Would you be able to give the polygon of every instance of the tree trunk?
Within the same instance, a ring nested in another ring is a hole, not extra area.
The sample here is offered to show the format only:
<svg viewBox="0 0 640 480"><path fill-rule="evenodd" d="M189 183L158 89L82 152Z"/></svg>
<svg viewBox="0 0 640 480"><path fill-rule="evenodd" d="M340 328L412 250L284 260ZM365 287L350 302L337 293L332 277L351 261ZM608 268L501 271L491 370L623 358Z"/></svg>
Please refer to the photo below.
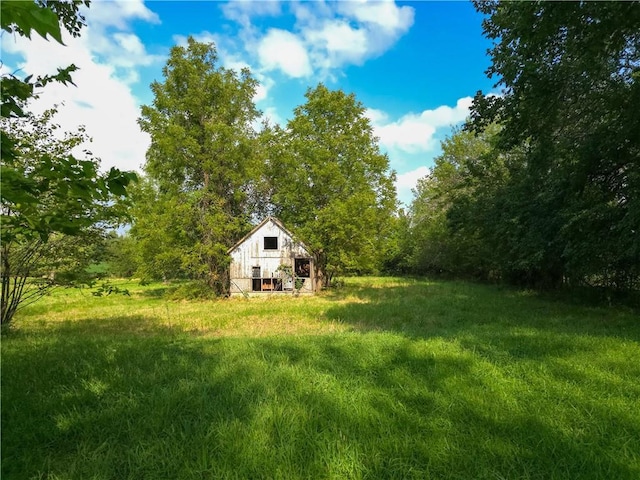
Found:
<svg viewBox="0 0 640 480"><path fill-rule="evenodd" d="M315 255L313 264L314 274L314 292L320 292L323 288L327 286L326 279L326 257L322 251Z"/></svg>

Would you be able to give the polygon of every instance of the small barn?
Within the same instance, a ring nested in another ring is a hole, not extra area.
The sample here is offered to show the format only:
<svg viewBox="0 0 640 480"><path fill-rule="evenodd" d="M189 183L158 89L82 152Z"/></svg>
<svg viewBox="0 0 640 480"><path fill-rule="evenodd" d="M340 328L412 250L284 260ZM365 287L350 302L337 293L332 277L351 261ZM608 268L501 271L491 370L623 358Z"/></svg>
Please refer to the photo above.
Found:
<svg viewBox="0 0 640 480"><path fill-rule="evenodd" d="M314 292L313 263L312 256L306 247L289 232L279 220L273 217L268 217L254 228L228 251L231 257L230 272L230 295L243 295L273 293L293 293L308 294Z"/></svg>

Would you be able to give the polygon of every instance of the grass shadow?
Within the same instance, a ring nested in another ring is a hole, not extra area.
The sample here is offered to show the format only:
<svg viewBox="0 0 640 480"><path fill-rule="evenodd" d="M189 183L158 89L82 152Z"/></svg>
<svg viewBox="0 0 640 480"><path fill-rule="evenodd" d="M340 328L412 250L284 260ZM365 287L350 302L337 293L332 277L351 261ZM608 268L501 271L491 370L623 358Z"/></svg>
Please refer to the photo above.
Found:
<svg viewBox="0 0 640 480"><path fill-rule="evenodd" d="M318 335L215 338L197 335L149 316L137 315L53 322L41 329L12 331L2 341L2 478L185 478L473 478L477 479L530 478L634 479L640 477L640 450L638 322L623 311L587 308L544 301L513 291L461 283L397 280L389 288L368 281L324 294L329 306L322 310L325 319L350 327L350 331Z"/></svg>
<svg viewBox="0 0 640 480"><path fill-rule="evenodd" d="M2 478L373 478L618 478L637 478L640 429L636 420L624 416L624 409L597 408L585 398L574 399L571 408L557 407L553 396L541 404L531 403L532 393L488 368L464 346L438 337L420 341L388 332L280 338L199 338L157 324L149 317L103 319L81 331L71 324L53 324L43 336L16 333L3 341L2 398ZM123 322L139 324L124 333ZM574 411L589 412L590 419Z"/></svg>
<svg viewBox="0 0 640 480"><path fill-rule="evenodd" d="M627 308L613 308L576 305L571 302L562 302L558 298L548 299L510 288L462 282L439 282L412 279L403 284L384 286L363 282L328 293L326 297L335 302L325 313L327 319L348 324L358 331L391 331L418 338L441 336L450 337L472 331L489 330L488 334L502 334L506 331L525 331L529 329L556 334L582 334L609 337L621 337L640 342L640 319Z"/></svg>

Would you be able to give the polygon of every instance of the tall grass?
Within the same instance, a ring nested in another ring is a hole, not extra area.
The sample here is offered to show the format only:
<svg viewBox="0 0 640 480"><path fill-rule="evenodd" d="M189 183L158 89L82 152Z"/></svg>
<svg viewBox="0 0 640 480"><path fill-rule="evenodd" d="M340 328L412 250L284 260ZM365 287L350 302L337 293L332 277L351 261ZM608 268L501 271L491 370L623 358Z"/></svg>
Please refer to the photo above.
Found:
<svg viewBox="0 0 640 480"><path fill-rule="evenodd" d="M160 296L162 285L128 286L133 296L99 298L64 290L25 310L2 339L2 478L98 479L223 478L413 478L640 479L640 320L631 310L590 307L542 299L531 293L456 282L367 278L349 280L345 288L318 296L171 303Z"/></svg>

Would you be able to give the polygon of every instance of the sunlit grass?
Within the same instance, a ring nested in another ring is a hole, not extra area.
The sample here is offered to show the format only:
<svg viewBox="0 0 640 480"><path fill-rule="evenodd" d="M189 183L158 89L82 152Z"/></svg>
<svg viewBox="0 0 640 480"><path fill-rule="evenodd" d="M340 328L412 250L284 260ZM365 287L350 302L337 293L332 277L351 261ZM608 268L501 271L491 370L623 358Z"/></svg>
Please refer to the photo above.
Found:
<svg viewBox="0 0 640 480"><path fill-rule="evenodd" d="M583 307L506 289L462 283L408 279L350 278L344 288L312 297L280 297L207 301L168 301L158 294L166 286L125 284L132 296L95 298L85 291L60 291L24 311L2 339L2 478L116 478L475 478L576 478L609 479L640 478L640 318L627 309Z"/></svg>

